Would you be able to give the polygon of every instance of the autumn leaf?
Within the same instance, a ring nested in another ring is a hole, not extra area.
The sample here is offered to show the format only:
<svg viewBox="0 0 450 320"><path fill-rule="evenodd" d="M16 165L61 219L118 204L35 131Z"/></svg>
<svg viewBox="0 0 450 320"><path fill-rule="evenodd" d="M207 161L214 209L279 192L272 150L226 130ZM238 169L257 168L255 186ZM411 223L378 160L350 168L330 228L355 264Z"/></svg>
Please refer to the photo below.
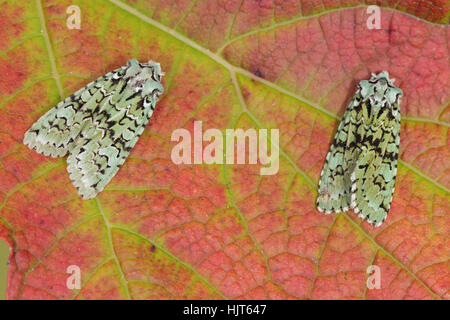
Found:
<svg viewBox="0 0 450 320"><path fill-rule="evenodd" d="M9 0L0 3L0 236L11 246L7 299L413 299L448 299L450 286L449 259L450 116L448 7L445 0L412 1L257 1L249 0L165 1ZM164 80L165 91L147 128L118 174L96 199L84 201L76 194L66 171L66 158L54 159L37 154L21 144L25 131L47 110L85 84L133 58L158 61L166 73ZM399 170L392 207L385 223L377 229L358 219L353 212L325 216L315 209L319 174L338 122L359 80L386 69L404 92ZM203 128L233 128L280 129L279 145L280 165L277 175L259 175L260 165L175 165L171 160L171 133L178 128L192 129L196 120L203 121ZM368 29L367 5L380 4L381 29ZM380 267L381 289L367 289L367 268L372 265ZM81 289L69 289L67 268L74 265L81 269ZM80 29L68 29L69 5L80 7Z"/></svg>

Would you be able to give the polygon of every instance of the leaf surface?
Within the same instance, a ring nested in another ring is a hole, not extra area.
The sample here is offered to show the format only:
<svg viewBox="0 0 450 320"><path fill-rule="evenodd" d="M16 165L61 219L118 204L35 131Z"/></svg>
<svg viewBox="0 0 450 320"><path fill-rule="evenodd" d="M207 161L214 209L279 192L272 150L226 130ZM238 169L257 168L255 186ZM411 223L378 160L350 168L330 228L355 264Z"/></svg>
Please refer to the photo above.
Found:
<svg viewBox="0 0 450 320"><path fill-rule="evenodd" d="M160 1L59 1L8 1L0 1L0 236L12 247L7 292L8 299L417 299L449 299L450 169L449 49L448 8L445 1L381 1L381 30L367 29L367 3L355 0L327 1L194 1L182 0ZM23 134L44 112L88 82L121 65L131 58L159 61L167 75L163 78L165 91L148 126L119 173L96 199L83 202L72 186L66 171L66 159L48 159L22 145ZM403 90L401 145L397 184L390 214L381 228L374 228L359 220L353 212L325 216L315 209L318 178L334 132L358 81L387 69ZM228 128L274 128L280 130L280 153L279 173L271 176L260 176L260 165L175 165L171 160L171 132L181 127L193 132L194 121L202 120L204 129L217 128L224 132ZM82 289L68 290L66 268L72 264L81 267ZM81 10L81 30L68 30L66 8L75 3ZM381 290L367 289L367 266L378 265L381 271Z"/></svg>

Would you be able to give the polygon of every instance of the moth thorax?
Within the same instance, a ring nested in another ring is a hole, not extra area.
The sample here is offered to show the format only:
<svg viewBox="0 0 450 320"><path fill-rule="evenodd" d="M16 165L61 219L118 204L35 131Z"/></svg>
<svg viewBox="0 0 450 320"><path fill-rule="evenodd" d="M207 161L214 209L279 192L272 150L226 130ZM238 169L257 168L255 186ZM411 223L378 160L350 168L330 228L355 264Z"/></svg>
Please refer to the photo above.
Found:
<svg viewBox="0 0 450 320"><path fill-rule="evenodd" d="M372 107L372 111L376 113L381 107L385 106L385 100L383 97L379 98L378 97L374 95L369 98L371 109Z"/></svg>

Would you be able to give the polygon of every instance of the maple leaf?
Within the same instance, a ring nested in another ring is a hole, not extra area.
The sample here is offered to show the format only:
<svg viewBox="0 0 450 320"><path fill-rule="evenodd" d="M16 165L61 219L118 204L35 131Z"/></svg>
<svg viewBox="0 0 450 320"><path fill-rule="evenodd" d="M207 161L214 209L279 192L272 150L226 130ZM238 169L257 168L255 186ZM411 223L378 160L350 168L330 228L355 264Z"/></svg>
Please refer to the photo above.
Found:
<svg viewBox="0 0 450 320"><path fill-rule="evenodd" d="M184 0L161 1L65 1L4 1L0 5L0 235L11 247L7 294L8 299L336 299L449 299L449 249L450 123L448 48L448 10L443 1L381 1L381 29L367 29L367 5L357 0L325 1L190 1ZM88 82L121 65L131 58L159 61L166 74L164 80L165 91L148 126L119 173L96 199L83 202L72 186L66 170L66 160L42 156L22 145L23 134L44 112ZM353 212L325 216L315 209L319 175L338 122L359 80L386 69L404 92L398 177L392 206L386 222L377 229L358 219ZM171 160L171 133L180 127L192 131L195 120L203 121L203 128L279 128L280 169L275 176L259 176L258 165L175 165ZM367 269L372 264L381 269L381 289L371 290L366 287ZM66 9L73 4L80 6L81 29L68 29ZM67 288L67 267L75 264L81 271L81 289Z"/></svg>

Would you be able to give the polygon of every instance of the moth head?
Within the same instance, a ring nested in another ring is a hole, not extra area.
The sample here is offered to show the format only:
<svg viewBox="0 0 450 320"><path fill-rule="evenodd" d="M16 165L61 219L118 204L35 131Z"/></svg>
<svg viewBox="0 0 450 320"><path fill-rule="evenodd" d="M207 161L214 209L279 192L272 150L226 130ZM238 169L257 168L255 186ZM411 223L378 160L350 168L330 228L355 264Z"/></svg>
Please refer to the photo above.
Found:
<svg viewBox="0 0 450 320"><path fill-rule="evenodd" d="M398 108L401 98L403 94L401 89L395 87L394 84L395 79L389 78L389 74L386 70L378 74L372 73L370 80L364 80L360 82L359 87L360 93L364 101L365 100L370 100L372 106L376 106L387 105L393 109Z"/></svg>
<svg viewBox="0 0 450 320"><path fill-rule="evenodd" d="M398 110L400 104L401 98L403 94L402 90L394 86L394 82L395 80L394 78L390 79L389 76L388 72L384 71L374 77L379 80L376 82L379 83L381 81L385 82L387 85L386 89L385 87L383 96L385 99L387 103L394 111Z"/></svg>
<svg viewBox="0 0 450 320"><path fill-rule="evenodd" d="M387 92L391 85L391 81L387 72L385 71L384 71L377 75L372 74L372 78L368 81L372 84L374 97L377 101L382 101L384 97L386 97Z"/></svg>
<svg viewBox="0 0 450 320"><path fill-rule="evenodd" d="M162 94L164 90L161 81L162 77L164 74L161 70L160 64L152 61L145 63L139 63L136 59L132 59L127 62L127 70L124 77L125 81L127 81L130 88L136 92L140 92L142 97L146 97L150 95L158 97Z"/></svg>

